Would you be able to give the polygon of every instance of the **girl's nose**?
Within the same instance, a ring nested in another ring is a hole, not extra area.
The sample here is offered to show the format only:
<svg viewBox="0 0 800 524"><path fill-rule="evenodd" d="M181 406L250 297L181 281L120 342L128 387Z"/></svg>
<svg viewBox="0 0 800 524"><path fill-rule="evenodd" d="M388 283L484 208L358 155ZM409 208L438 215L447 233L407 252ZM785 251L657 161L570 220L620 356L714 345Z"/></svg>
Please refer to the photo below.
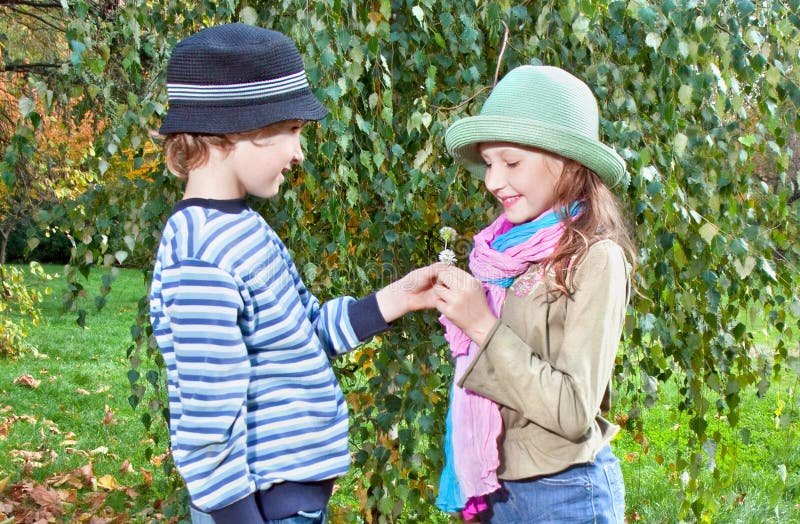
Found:
<svg viewBox="0 0 800 524"><path fill-rule="evenodd" d="M491 192L493 192L502 187L503 183L503 179L502 175L499 170L491 166L487 166L484 175L484 183L487 189Z"/></svg>

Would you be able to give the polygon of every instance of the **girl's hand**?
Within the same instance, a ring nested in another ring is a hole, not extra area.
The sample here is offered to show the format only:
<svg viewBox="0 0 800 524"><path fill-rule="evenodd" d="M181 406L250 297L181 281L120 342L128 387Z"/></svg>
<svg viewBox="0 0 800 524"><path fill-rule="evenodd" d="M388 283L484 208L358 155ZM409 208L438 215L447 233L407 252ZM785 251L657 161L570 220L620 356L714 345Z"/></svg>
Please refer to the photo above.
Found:
<svg viewBox="0 0 800 524"><path fill-rule="evenodd" d="M498 319L490 310L482 283L470 274L453 266L448 266L438 272L437 283L434 290L438 298L436 302L436 308L465 333L471 339L478 345L482 345L485 341L486 337Z"/></svg>
<svg viewBox="0 0 800 524"><path fill-rule="evenodd" d="M379 308L387 323L396 319L411 311L434 308L438 299L437 295L433 289L437 281L437 273L447 267L445 264L438 263L414 270L403 277L383 288L376 293Z"/></svg>

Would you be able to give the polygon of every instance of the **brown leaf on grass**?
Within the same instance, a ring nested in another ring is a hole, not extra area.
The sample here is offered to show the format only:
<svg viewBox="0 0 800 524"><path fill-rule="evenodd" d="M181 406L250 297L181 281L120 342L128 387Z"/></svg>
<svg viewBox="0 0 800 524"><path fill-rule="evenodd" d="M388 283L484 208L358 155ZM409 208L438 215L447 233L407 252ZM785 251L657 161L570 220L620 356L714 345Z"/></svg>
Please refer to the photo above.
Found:
<svg viewBox="0 0 800 524"><path fill-rule="evenodd" d="M13 410L12 406L8 405L5 406L1 408L0 409L0 414L9 412Z"/></svg>
<svg viewBox="0 0 800 524"><path fill-rule="evenodd" d="M116 425L117 421L114 417L114 413L107 404L104 406L105 414L102 423L107 426L110 425Z"/></svg>
<svg viewBox="0 0 800 524"><path fill-rule="evenodd" d="M51 489L35 484L29 492L29 495L34 502L44 509L55 514L63 514L64 512L61 502L61 498L56 490Z"/></svg>
<svg viewBox="0 0 800 524"><path fill-rule="evenodd" d="M55 422L51 420L47 419L43 419L43 421L42 422L50 433L57 435L61 434L61 430L60 430Z"/></svg>
<svg viewBox="0 0 800 524"><path fill-rule="evenodd" d="M5 489L11 477L10 478L10 475L3 479L0 479L0 493L2 493Z"/></svg>
<svg viewBox="0 0 800 524"><path fill-rule="evenodd" d="M21 386L29 387L34 388L38 388L41 382L40 380L36 379L30 374L24 374L15 379L13 382Z"/></svg>
<svg viewBox="0 0 800 524"><path fill-rule="evenodd" d="M32 451L12 449L8 454L13 458L21 458L27 461L41 461L44 457L44 452L40 451Z"/></svg>
<svg viewBox="0 0 800 524"><path fill-rule="evenodd" d="M0 517L5 518L13 512L14 506L10 503L6 501L0 501ZM14 523L13 519L11 522Z"/></svg>
<svg viewBox="0 0 800 524"><path fill-rule="evenodd" d="M145 486L150 487L152 484L153 479L153 475L150 471L143 469L145 468L140 468L140 472L142 473L143 477L143 482Z"/></svg>
<svg viewBox="0 0 800 524"><path fill-rule="evenodd" d="M167 458L167 453L164 453L159 455L155 455L151 457L150 462L153 466L160 467L165 459Z"/></svg>
<svg viewBox="0 0 800 524"><path fill-rule="evenodd" d="M78 472L84 480L87 485L92 485L94 480L94 475L92 466L91 462L77 469Z"/></svg>
<svg viewBox="0 0 800 524"><path fill-rule="evenodd" d="M107 493L103 492L95 492L87 495L86 500L89 503L90 507L93 511L97 511L105 505L107 497Z"/></svg>
<svg viewBox="0 0 800 524"><path fill-rule="evenodd" d="M90 395L90 393L88 390L81 388L76 388L75 392L78 394L83 395Z"/></svg>
<svg viewBox="0 0 800 524"><path fill-rule="evenodd" d="M127 474L133 473L133 468L129 460L125 459L123 463L119 469L120 472Z"/></svg>
<svg viewBox="0 0 800 524"><path fill-rule="evenodd" d="M11 424L11 420L5 419L0 423L0 440L6 440L8 435L10 431Z"/></svg>
<svg viewBox="0 0 800 524"><path fill-rule="evenodd" d="M12 423L18 421L22 421L27 422L31 424L35 424L39 421L36 418L28 415L12 415L8 418Z"/></svg>
<svg viewBox="0 0 800 524"><path fill-rule="evenodd" d="M73 472L66 473L64 474L55 476L48 479L48 483L55 487L60 487L66 484L74 488L80 488L83 486L83 482L81 478Z"/></svg>

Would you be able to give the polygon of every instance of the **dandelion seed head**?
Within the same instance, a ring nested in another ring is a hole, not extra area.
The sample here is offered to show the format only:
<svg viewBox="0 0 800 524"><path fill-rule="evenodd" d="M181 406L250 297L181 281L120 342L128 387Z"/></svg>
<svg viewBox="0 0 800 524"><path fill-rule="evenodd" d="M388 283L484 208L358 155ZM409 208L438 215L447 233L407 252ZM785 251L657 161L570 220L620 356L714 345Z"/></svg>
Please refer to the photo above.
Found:
<svg viewBox="0 0 800 524"><path fill-rule="evenodd" d="M449 265L453 265L456 263L457 259L455 254L452 250L448 249L444 249L439 252L439 261L445 264Z"/></svg>

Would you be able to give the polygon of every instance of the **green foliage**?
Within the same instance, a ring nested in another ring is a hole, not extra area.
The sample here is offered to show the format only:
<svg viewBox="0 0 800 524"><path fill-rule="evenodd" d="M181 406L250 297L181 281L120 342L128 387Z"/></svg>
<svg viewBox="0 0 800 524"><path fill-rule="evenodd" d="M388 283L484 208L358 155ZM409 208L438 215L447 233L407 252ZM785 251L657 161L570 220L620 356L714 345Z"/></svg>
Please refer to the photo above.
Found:
<svg viewBox="0 0 800 524"><path fill-rule="evenodd" d="M26 279L35 279L42 283L46 283L53 278L46 273L40 264L32 261L29 265L30 276L26 276L22 270L13 266L0 265L0 281L2 296L0 303L0 357L14 357L31 347L25 340L30 325L38 325L40 318L39 304L45 295L50 293L50 288L45 286L42 290L28 286Z"/></svg>
<svg viewBox="0 0 800 524"><path fill-rule="evenodd" d="M789 357L789 341L797 334L798 232L800 213L793 190L800 182L789 145L800 129L799 7L797 0L760 2L536 1L516 5L511 2L375 0L371 2L317 1L124 2L112 14L95 12L94 3L80 0L65 3L64 16L71 53L61 81L65 91L49 98L81 100L74 111L95 111L108 120L95 152L98 171L107 171L110 157L124 153L136 169L147 161L148 130L156 127L165 110L164 64L173 43L203 26L237 19L275 28L292 35L305 58L310 81L332 114L307 132L304 175L290 182L279 202L256 203L288 244L310 286L322 299L343 293L361 295L416 266L436 260L441 225L453 226L467 239L495 213L478 182L454 166L443 150L443 132L452 120L477 111L494 81L507 26L509 35L499 74L523 62L563 66L585 80L597 95L602 113L601 134L627 159L632 183L622 198L631 210L641 263L617 369L619 388L648 405L656 400L659 383L672 377L680 383L678 409L687 417L691 435L669 466L688 478L678 494L681 518L708 522L717 510L715 493L725 487L733 459L711 421L722 416L732 428L747 429L739 418L741 393L751 387L763 393ZM442 459L440 445L451 370L435 315L426 312L403 319L375 348L358 352L336 363L354 410L352 425L360 511L369 522L430 521L437 512L431 504ZM67 203L53 215L79 239L73 251L72 298L84 292L76 277L96 265L113 264L118 251L108 249L113 217L122 217L126 251L153 252L163 223L180 190L159 165L146 179L122 180ZM143 300L130 351L131 405L146 405L148 425L165 411L162 373ZM768 358L756 358L754 317L763 318L776 337ZM635 403L626 414L626 427L634 436L644 431Z"/></svg>

